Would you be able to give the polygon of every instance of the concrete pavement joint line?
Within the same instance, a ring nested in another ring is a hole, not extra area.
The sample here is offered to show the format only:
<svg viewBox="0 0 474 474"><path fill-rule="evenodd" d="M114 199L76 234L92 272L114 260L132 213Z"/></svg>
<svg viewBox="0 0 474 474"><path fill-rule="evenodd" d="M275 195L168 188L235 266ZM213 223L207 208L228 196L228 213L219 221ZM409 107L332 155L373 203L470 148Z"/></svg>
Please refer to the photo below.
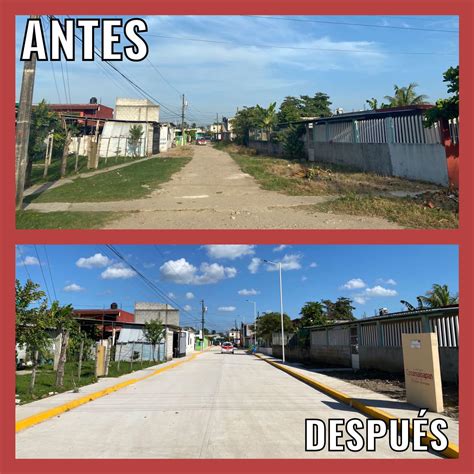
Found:
<svg viewBox="0 0 474 474"><path fill-rule="evenodd" d="M16 422L16 432L18 432L47 420L53 417L71 410L92 401L148 378L161 373L165 371L183 364L194 359L204 352L199 352L192 355L187 359L179 361L162 368L156 370L145 376L128 380L99 391L74 400L23 419Z"/></svg>
<svg viewBox="0 0 474 474"><path fill-rule="evenodd" d="M396 419L400 427L400 420L395 416L382 410L366 405L359 401L322 383L298 373L290 368L255 354L260 359L281 370L316 389L356 409L362 413L376 419L380 419L388 423L392 419ZM448 447L443 451L437 453L447 458L459 458L459 446L453 443L449 442ZM438 440L429 432L422 438L422 443L429 446L429 442ZM409 434L413 435L413 429L410 422Z"/></svg>

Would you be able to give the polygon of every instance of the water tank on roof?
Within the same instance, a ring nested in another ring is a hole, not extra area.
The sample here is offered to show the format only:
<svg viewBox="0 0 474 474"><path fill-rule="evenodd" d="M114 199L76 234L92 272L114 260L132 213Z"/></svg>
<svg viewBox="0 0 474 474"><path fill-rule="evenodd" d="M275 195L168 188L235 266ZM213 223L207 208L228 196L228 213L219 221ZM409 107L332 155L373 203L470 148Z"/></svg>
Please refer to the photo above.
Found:
<svg viewBox="0 0 474 474"><path fill-rule="evenodd" d="M114 304L113 302L110 306L110 310L111 309L115 310L118 309L118 304L114 302Z"/></svg>
<svg viewBox="0 0 474 474"><path fill-rule="evenodd" d="M91 97L90 100L90 104L97 104L97 98L95 97Z"/></svg>

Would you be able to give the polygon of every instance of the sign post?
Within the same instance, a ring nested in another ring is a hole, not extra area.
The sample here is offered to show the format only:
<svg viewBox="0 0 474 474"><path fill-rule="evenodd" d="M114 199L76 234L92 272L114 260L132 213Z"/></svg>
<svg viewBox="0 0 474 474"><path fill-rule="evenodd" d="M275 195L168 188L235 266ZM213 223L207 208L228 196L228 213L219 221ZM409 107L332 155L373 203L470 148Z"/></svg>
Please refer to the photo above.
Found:
<svg viewBox="0 0 474 474"><path fill-rule="evenodd" d="M439 413L443 411L443 399L437 337L436 333L428 333L402 334L402 342L406 393L407 401L415 406Z"/></svg>

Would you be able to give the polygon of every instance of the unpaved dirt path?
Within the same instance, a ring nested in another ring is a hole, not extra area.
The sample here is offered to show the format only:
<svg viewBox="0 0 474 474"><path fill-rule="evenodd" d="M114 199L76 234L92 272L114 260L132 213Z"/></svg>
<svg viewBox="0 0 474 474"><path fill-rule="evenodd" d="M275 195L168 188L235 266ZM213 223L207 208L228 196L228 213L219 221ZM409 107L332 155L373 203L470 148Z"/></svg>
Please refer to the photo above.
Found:
<svg viewBox="0 0 474 474"><path fill-rule="evenodd" d="M241 229L370 229L401 228L395 224L379 218L340 215L310 212L304 206L320 203L333 198L321 196L289 196L275 192L261 189L256 180L248 174L243 173L228 153L207 146L201 147L195 146L193 159L180 171L147 198L137 200L99 203L32 203L26 208L43 212L60 211L99 211L120 212L135 211L124 217L108 224L106 228L125 229L214 229L218 228Z"/></svg>

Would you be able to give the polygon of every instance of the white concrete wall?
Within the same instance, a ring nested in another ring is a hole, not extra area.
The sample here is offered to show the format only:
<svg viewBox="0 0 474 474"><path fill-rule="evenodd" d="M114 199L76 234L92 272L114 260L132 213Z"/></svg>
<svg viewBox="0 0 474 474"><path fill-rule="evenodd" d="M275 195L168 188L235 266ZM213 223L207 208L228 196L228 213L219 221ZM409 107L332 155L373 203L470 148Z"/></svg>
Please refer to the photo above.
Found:
<svg viewBox="0 0 474 474"><path fill-rule="evenodd" d="M146 99L121 98L117 98L114 113L114 119L118 120L137 121L152 121L159 122L160 114L160 106Z"/></svg>
<svg viewBox="0 0 474 474"><path fill-rule="evenodd" d="M195 351L195 333L191 331L185 331L186 333L186 355L190 354Z"/></svg>
<svg viewBox="0 0 474 474"><path fill-rule="evenodd" d="M99 157L106 157L125 156L134 156L134 150L129 141L129 136L131 127L137 125L141 125L144 133L139 143L136 151L136 155L141 157L151 155L153 148L153 124L126 122L115 122L109 121L105 123L99 142Z"/></svg>
<svg viewBox="0 0 474 474"><path fill-rule="evenodd" d="M434 183L447 186L449 182L446 155L444 146L439 144L406 144L396 143L388 145L390 152L393 174L395 176Z"/></svg>
<svg viewBox="0 0 474 474"><path fill-rule="evenodd" d="M173 357L173 331L169 329L166 329L165 345L166 355L166 360L171 360Z"/></svg>

